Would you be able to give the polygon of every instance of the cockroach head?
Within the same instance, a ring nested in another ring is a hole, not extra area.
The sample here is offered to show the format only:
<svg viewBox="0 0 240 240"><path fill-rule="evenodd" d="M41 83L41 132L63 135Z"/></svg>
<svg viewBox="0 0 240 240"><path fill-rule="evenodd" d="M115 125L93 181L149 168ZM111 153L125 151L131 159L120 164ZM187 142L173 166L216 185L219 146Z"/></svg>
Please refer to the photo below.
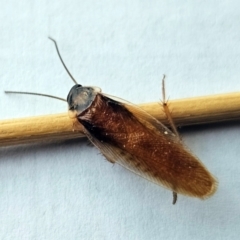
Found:
<svg viewBox="0 0 240 240"><path fill-rule="evenodd" d="M97 87L91 87L85 86L85 87L79 84L75 84L71 89L67 97L68 106L69 114L70 118L74 118L80 114L91 105L95 98L97 94L101 92L101 89Z"/></svg>

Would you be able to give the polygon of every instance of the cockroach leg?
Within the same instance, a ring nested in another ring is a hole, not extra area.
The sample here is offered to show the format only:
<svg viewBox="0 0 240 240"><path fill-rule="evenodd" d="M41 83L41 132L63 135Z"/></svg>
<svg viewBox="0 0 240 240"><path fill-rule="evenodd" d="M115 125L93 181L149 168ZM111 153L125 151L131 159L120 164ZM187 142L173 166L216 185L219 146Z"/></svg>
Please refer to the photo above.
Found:
<svg viewBox="0 0 240 240"><path fill-rule="evenodd" d="M167 119L169 122L171 128L174 133L179 140L181 140L175 124L174 123L173 118L172 120L171 112L170 112L166 98L165 87L165 75L163 75L162 84L162 94L163 98L162 103L163 109L166 115Z"/></svg>
<svg viewBox="0 0 240 240"><path fill-rule="evenodd" d="M172 203L174 206L177 201L177 193L173 191L172 194L173 192L173 201Z"/></svg>
<svg viewBox="0 0 240 240"><path fill-rule="evenodd" d="M172 130L176 136L179 140L180 141L181 141L176 125L175 125L173 120L171 114L170 110L169 110L166 98L165 83L165 75L163 75L162 84L162 96L163 98L162 103L163 109L165 113L170 125L172 129ZM173 200L172 204L174 205L177 201L177 194L174 190L173 193Z"/></svg>

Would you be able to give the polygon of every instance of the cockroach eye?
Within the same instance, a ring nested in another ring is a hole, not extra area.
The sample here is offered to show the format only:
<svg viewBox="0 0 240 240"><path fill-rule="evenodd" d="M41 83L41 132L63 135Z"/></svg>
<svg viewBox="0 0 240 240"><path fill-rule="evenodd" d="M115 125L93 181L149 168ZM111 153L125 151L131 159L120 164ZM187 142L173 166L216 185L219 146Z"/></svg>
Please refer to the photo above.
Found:
<svg viewBox="0 0 240 240"><path fill-rule="evenodd" d="M68 107L69 112L69 116L72 118L77 116L91 105L95 98L97 93L101 92L101 89L97 87L84 87L79 84L75 84L71 89L67 97Z"/></svg>
<svg viewBox="0 0 240 240"><path fill-rule="evenodd" d="M83 85L77 84L76 88L81 88L82 86Z"/></svg>

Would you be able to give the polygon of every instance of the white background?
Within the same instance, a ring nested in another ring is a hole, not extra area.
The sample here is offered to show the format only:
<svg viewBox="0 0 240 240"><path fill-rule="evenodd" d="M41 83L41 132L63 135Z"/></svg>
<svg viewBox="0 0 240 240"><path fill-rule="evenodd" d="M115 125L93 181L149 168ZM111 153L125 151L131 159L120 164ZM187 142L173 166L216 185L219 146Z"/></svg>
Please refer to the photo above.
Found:
<svg viewBox="0 0 240 240"><path fill-rule="evenodd" d="M63 57L71 72L80 84L100 86L105 93L120 97L135 103L157 101L161 99L160 86L162 75L166 73L167 96L173 99L199 96L236 91L240 91L240 5L238 0L212 1L172 1L142 0L62 1L0 0L0 119L6 119L63 112L67 110L67 106L62 102L33 96L13 95L4 94L4 90L34 91L66 97L73 84L61 65L52 42L46 38L50 35L57 40ZM194 127L189 130L181 131L184 141L195 154L207 165L209 169L219 179L219 189L213 197L205 201L180 196L177 204L172 206L172 193L137 176L118 166L113 166L93 147L86 141L69 141L57 143L0 148L0 240L15 239L140 239L239 239L240 231L240 137L240 123L230 123L203 127Z"/></svg>

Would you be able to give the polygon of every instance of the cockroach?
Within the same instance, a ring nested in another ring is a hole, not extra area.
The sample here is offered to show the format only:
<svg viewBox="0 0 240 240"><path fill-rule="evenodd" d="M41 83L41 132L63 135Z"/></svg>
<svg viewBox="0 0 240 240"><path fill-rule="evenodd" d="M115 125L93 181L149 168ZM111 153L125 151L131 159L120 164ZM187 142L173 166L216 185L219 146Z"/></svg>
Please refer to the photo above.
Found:
<svg viewBox="0 0 240 240"><path fill-rule="evenodd" d="M173 205L177 199L177 194L182 194L187 196L205 199L214 194L217 188L217 181L200 160L187 149L178 136L177 131L173 130L174 133L160 122L144 111L140 107L112 96L102 93L100 88L80 85L73 77L62 60L56 41L50 38L54 43L59 57L64 67L75 84L71 89L67 97L68 109L69 116L73 121L73 130L81 129L92 143L96 146L109 162L113 163L117 163L140 176L154 183L169 189L173 192ZM170 121L170 125L174 129L174 125L168 110L165 100L164 101L164 108ZM49 95L26 92L29 94L34 94L56 98L65 101L64 99ZM7 93L27 93L25 92L13 92L8 91Z"/></svg>

